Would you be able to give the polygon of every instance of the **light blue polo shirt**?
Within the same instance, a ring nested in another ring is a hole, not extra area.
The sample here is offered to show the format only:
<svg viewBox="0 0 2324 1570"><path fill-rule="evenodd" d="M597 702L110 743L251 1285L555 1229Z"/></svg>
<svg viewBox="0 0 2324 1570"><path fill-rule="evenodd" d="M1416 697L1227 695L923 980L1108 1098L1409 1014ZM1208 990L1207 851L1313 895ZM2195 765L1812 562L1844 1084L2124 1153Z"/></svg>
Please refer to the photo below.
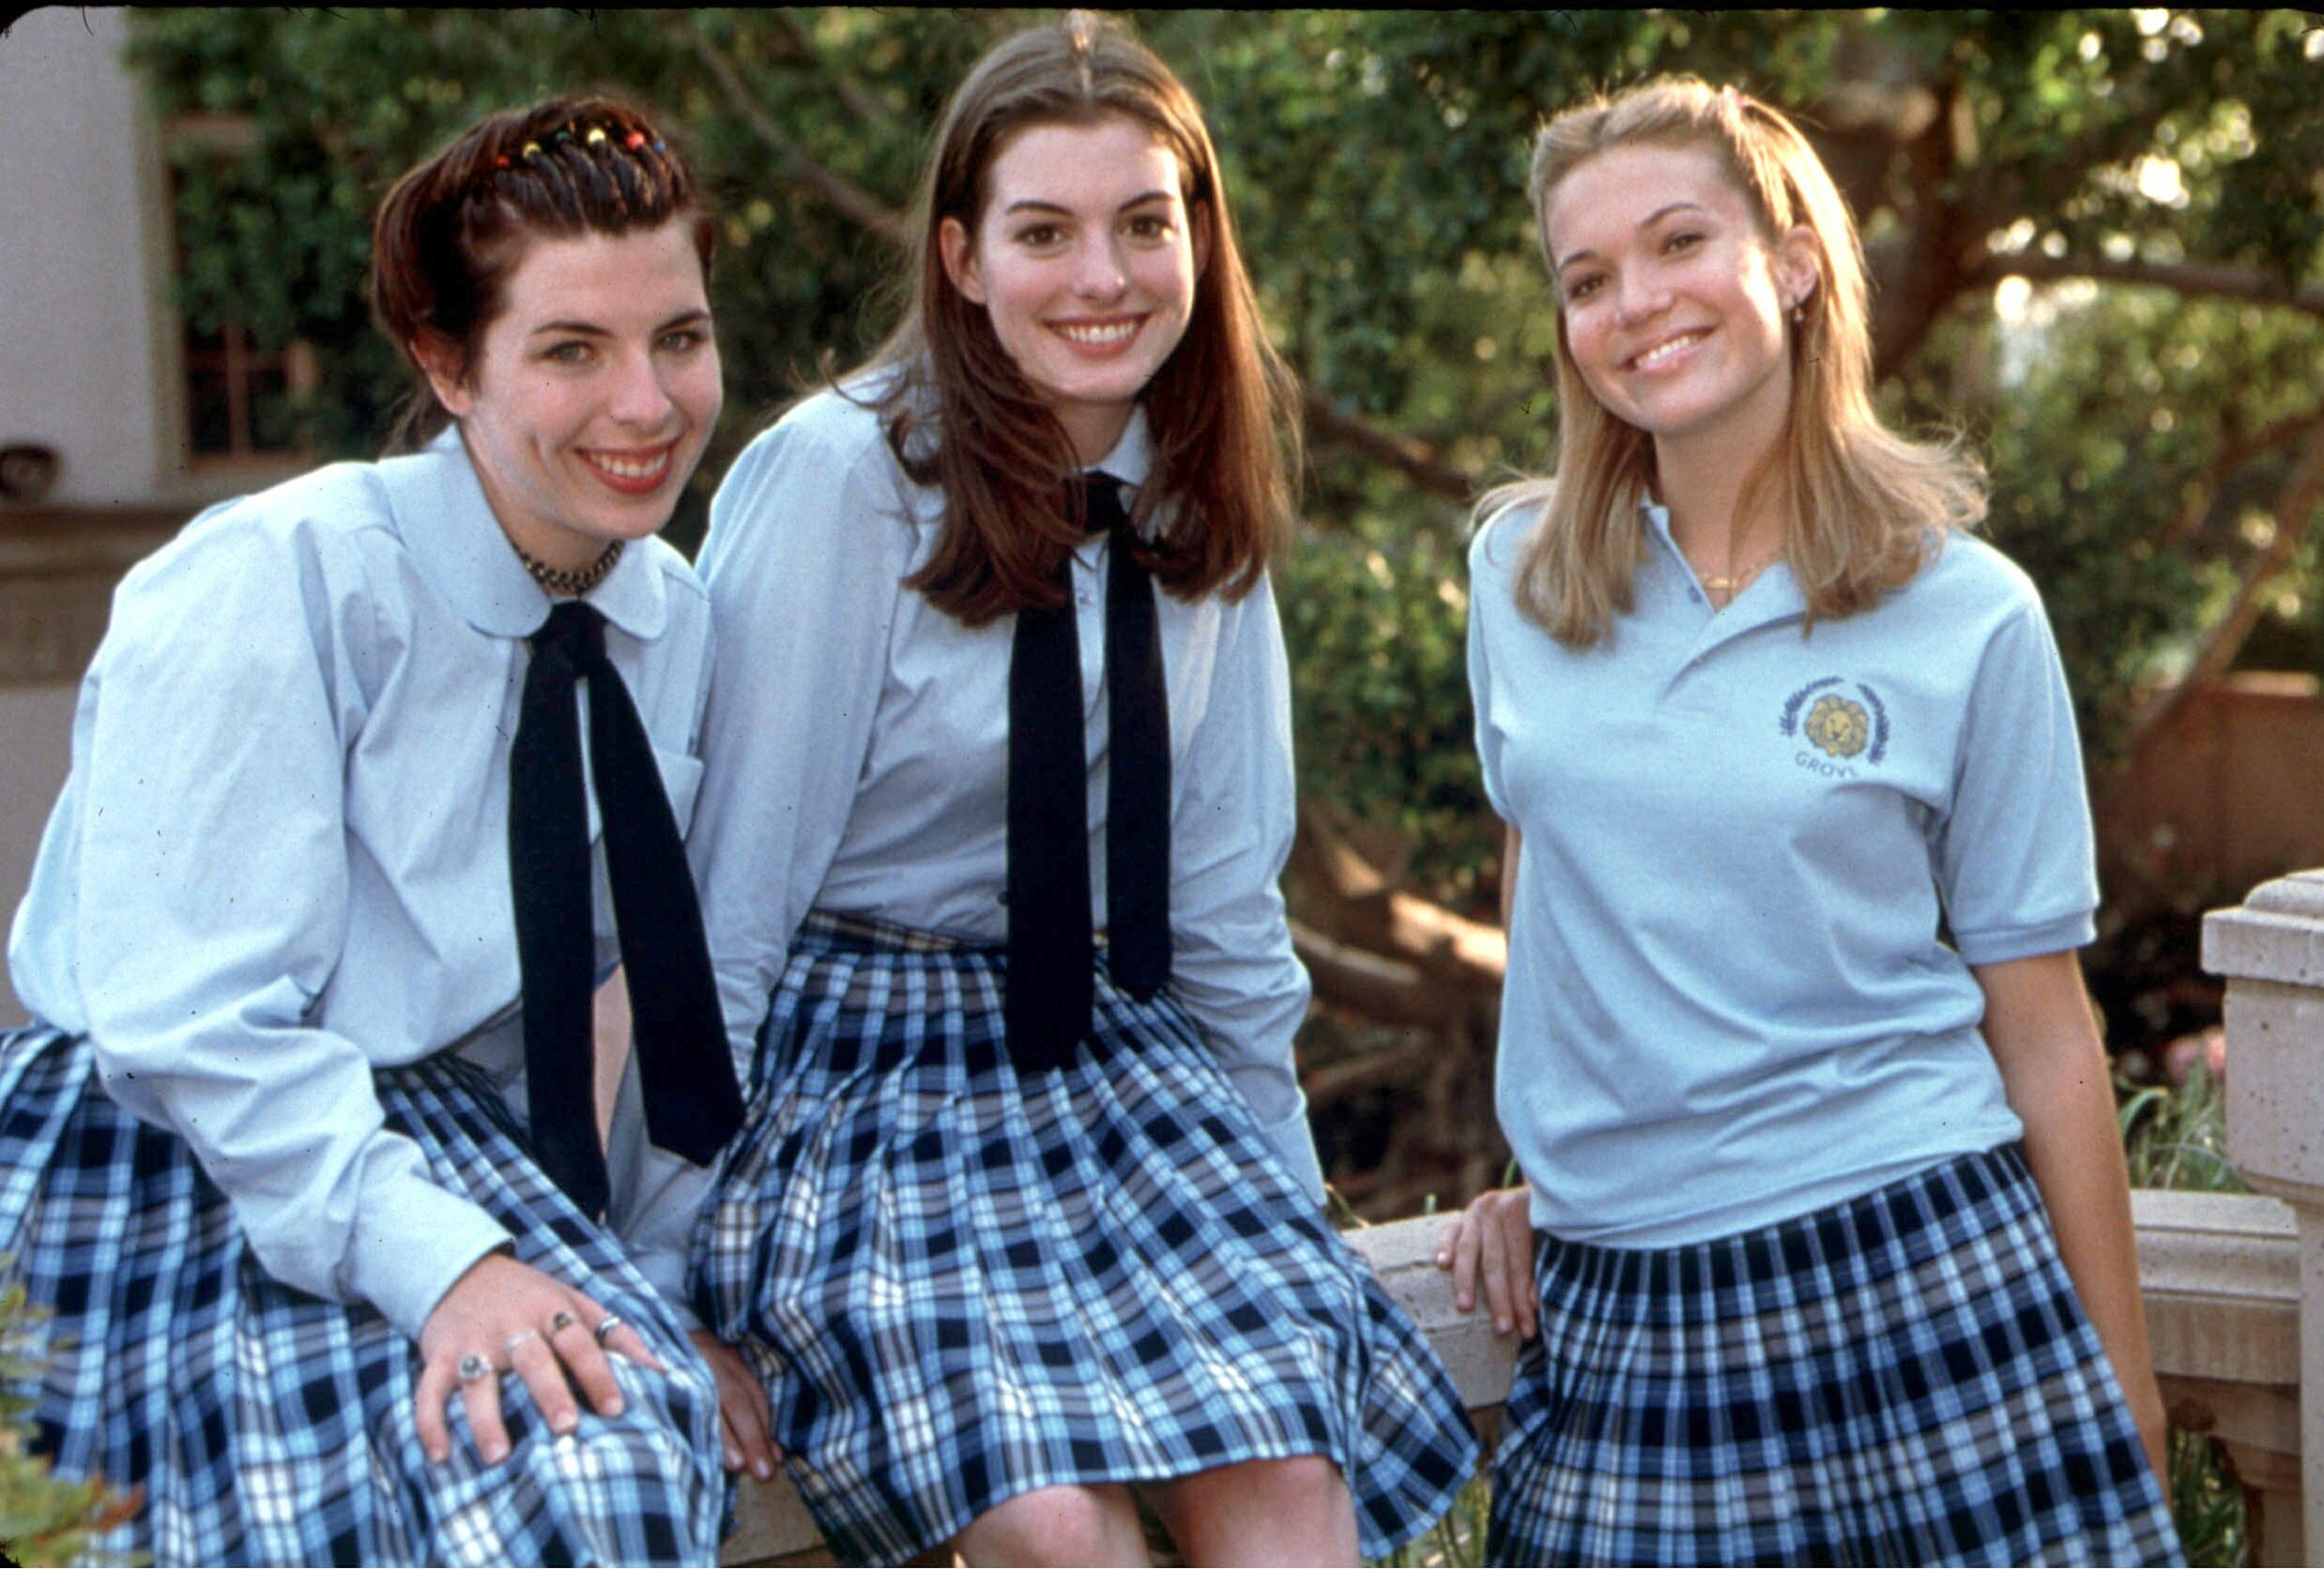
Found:
<svg viewBox="0 0 2324 1570"><path fill-rule="evenodd" d="M1804 598L1780 562L1715 615L1669 534L1667 513L1649 505L1634 608L1596 648L1569 651L1518 612L1511 589L1521 536L1537 514L1504 511L1473 541L1469 666L1485 784L1495 810L1522 831L1496 1077L1498 1116L1532 1187L1535 1226L1575 1242L1661 1247L1732 1234L1831 1205L1950 1157L2021 1136L1980 1029L1984 998L1968 967L2075 948L2091 940L2097 894L2091 827L2069 694L2039 594L2023 572L1982 541L1952 533L1916 577L1872 611L1803 629Z"/></svg>

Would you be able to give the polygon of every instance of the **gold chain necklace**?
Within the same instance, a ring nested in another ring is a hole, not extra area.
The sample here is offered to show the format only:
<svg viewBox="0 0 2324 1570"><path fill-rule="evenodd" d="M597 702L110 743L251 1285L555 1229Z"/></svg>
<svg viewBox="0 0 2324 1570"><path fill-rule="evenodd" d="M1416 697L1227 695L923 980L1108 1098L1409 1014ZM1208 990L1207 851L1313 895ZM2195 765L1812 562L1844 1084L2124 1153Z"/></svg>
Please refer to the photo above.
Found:
<svg viewBox="0 0 2324 1570"><path fill-rule="evenodd" d="M512 540L511 543L521 562L537 585L549 593L577 596L586 595L604 580L620 557L626 541L619 539L610 542L595 561L582 570L565 570L550 566L535 557Z"/></svg>

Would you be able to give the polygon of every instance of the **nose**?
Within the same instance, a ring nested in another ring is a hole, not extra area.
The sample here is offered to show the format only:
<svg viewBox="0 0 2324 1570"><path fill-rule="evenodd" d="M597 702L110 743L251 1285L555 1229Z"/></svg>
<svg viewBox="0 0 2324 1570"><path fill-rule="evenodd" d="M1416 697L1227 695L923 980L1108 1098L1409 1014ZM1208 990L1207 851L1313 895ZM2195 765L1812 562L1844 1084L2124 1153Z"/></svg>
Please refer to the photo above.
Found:
<svg viewBox="0 0 2324 1570"><path fill-rule="evenodd" d="M1632 270L1616 275L1614 284L1617 317L1623 326L1648 320L1667 307L1670 301L1670 291L1650 277Z"/></svg>
<svg viewBox="0 0 2324 1570"><path fill-rule="evenodd" d="M1116 237L1108 231L1092 231L1076 252L1073 283L1076 293L1083 298L1101 301L1117 297L1126 289L1126 274L1118 251Z"/></svg>
<svg viewBox="0 0 2324 1570"><path fill-rule="evenodd" d="M612 386L609 414L623 424L649 430L662 425L674 404L665 381L664 370L651 353L642 348L623 355Z"/></svg>

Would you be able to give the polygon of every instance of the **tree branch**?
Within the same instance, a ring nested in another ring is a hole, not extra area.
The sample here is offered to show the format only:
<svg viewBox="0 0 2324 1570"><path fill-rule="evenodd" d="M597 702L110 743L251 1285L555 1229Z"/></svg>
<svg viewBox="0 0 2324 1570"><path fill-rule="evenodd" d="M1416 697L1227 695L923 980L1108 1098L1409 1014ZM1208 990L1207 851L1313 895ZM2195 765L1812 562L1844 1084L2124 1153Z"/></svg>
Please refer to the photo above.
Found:
<svg viewBox="0 0 2324 1570"><path fill-rule="evenodd" d="M2324 424L2324 405L2302 414L2281 419L2253 434L2229 434L2203 477L2197 497L2166 527L2157 543L2163 550L2181 546L2199 529L2225 481L2242 466L2299 438L2312 426Z"/></svg>
<svg viewBox="0 0 2324 1570"><path fill-rule="evenodd" d="M1302 379L1302 399L1308 434L1398 472L1431 493L1466 502L1478 491L1475 478L1444 463L1431 446L1337 408Z"/></svg>
<svg viewBox="0 0 2324 1570"><path fill-rule="evenodd" d="M2264 613L2259 592L2294 559L2324 489L2324 419L2311 424L2304 448L2286 477L2274 510L2274 533L2267 547L2244 568L2234 601L2207 634L2182 679L2151 694L2133 719L2127 753L2133 755L2140 741L2169 719L2194 692L2225 675Z"/></svg>
<svg viewBox="0 0 2324 1570"><path fill-rule="evenodd" d="M2011 275L2037 282L2073 279L2168 288L2184 295L2234 298L2263 304L2287 306L2312 314L2324 315L2324 285L2309 284L2294 287L2255 269L2202 262L2159 263L2085 257L2051 257L2036 252L1991 253L1965 275L1964 287L1989 285Z"/></svg>
<svg viewBox="0 0 2324 1570"><path fill-rule="evenodd" d="M861 227L899 247L910 244L905 217L853 182L807 155L759 105L733 64L705 37L682 19L672 18L671 27L681 35L716 81L733 109L783 162L777 173L808 190Z"/></svg>

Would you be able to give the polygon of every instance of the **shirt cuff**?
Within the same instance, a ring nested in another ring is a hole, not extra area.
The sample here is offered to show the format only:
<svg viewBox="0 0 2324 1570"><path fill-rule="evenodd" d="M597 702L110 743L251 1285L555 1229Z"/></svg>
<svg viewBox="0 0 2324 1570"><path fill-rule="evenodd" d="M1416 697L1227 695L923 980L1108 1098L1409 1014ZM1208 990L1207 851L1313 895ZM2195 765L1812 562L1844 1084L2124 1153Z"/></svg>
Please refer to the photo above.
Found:
<svg viewBox="0 0 2324 1570"><path fill-rule="evenodd" d="M2035 924L1954 934L1956 948L1965 962L1973 966L1999 963L2085 947L2095 940L2096 931L2093 912L2078 911L2069 915Z"/></svg>
<svg viewBox="0 0 2324 1570"><path fill-rule="evenodd" d="M389 1321L416 1342L429 1316L459 1278L483 1256L512 1243L510 1233L479 1207L429 1182L402 1186L392 1198L395 1233L360 1238L350 1275L354 1290L376 1307Z"/></svg>

